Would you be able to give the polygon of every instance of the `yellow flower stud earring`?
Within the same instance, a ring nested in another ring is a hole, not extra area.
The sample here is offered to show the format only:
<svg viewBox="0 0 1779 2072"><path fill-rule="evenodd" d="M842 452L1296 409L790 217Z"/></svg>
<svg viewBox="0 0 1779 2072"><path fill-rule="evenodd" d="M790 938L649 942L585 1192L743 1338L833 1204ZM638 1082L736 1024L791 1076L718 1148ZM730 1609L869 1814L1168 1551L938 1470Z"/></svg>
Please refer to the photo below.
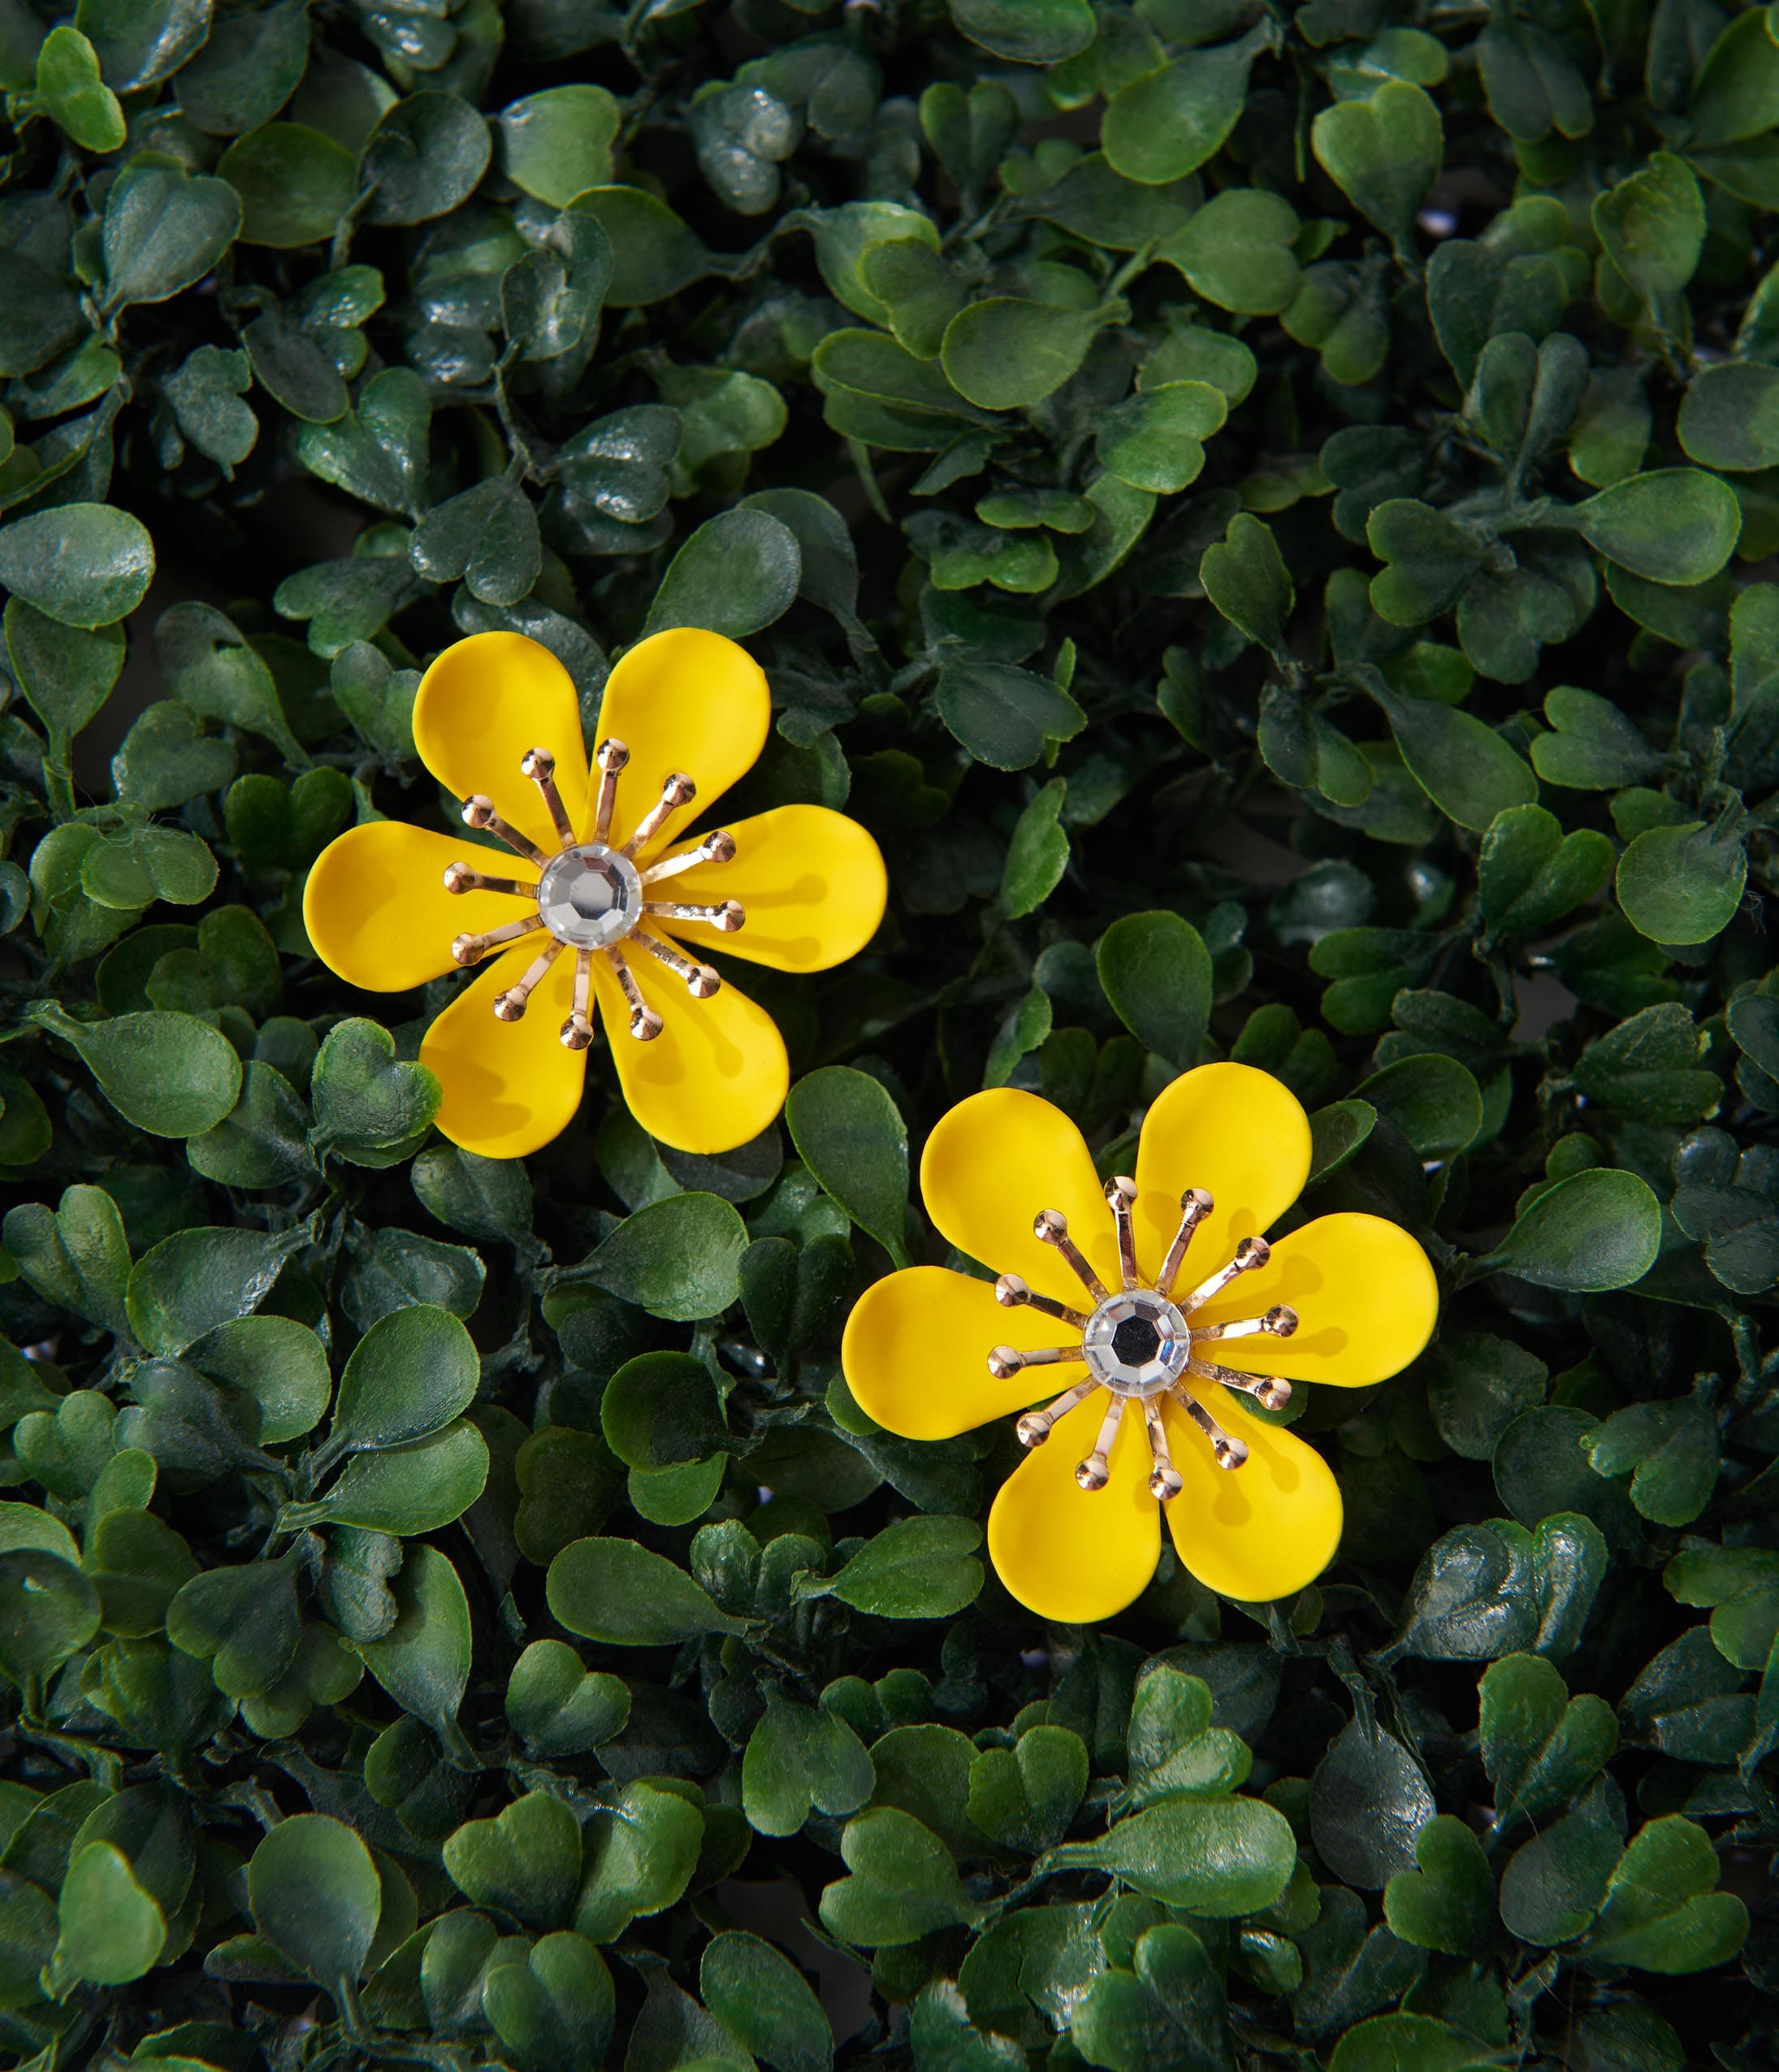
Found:
<svg viewBox="0 0 1779 2072"><path fill-rule="evenodd" d="M1422 1247L1396 1225L1368 1215L1340 1212L1312 1220L1269 1245L1263 1233L1296 1199L1310 1172L1310 1130L1304 1109L1279 1081L1242 1064L1221 1062L1186 1073L1164 1090L1144 1120L1134 1173L1101 1184L1085 1142L1068 1117L1041 1098L1011 1089L981 1092L949 1111L931 1134L921 1164L921 1190L930 1220L956 1249L1000 1272L993 1283L944 1268L904 1268L868 1288L848 1319L842 1353L846 1381L867 1415L901 1437L938 1440L1011 1414L1028 1454L996 1496L987 1528L990 1558L1011 1593L1042 1618L1078 1623L1111 1617L1141 1594L1157 1566L1164 1510L1181 1563L1214 1591L1249 1602L1284 1597L1314 1579L1335 1553L1343 1521L1339 1485L1321 1454L1300 1438L1241 1408L1244 1396L1270 1410L1288 1402L1293 1380L1365 1386L1395 1375L1423 1349L1437 1318L1435 1277ZM1028 1407L1055 1385L1060 1369L1070 1385L1045 1407Z"/></svg>
<svg viewBox="0 0 1779 2072"><path fill-rule="evenodd" d="M777 1115L789 1085L785 1046L770 1016L702 960L710 947L786 972L822 970L856 954L877 930L886 900L886 873L872 837L845 815L809 804L784 805L685 843L676 830L745 774L766 743L771 708L765 674L742 648L714 632L678 628L647 637L623 655L607 679L590 773L574 682L551 651L517 633L478 633L447 648L424 674L413 711L414 741L427 770L462 801L463 820L509 852L389 820L348 829L319 856L305 886L304 920L317 955L342 978L366 990L405 991L461 966L487 965L431 1025L418 1053L444 1088L438 1126L460 1147L492 1158L522 1156L558 1135L580 1107L588 1049L604 1020L625 1103L649 1134L673 1148L710 1155L749 1141Z"/></svg>

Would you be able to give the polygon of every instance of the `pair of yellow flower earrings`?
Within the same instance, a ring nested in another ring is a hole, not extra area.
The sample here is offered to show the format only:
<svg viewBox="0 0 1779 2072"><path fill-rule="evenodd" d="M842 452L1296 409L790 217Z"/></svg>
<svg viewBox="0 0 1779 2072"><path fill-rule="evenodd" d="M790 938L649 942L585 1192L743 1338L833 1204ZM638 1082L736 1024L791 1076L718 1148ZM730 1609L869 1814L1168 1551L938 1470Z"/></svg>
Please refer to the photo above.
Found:
<svg viewBox="0 0 1779 2072"><path fill-rule="evenodd" d="M1322 1455L1274 1420L1299 1380L1363 1387L1400 1372L1427 1343L1437 1313L1435 1278L1421 1246L1396 1225L1359 1213L1320 1216L1269 1246L1263 1233L1295 1202L1310 1171L1310 1127L1300 1103L1270 1074L1223 1062L1177 1077L1147 1111L1133 1173L1102 1183L1080 1132L1050 1103L1012 1089L972 1095L941 1119L925 1146L920 1180L928 1218L958 1252L1000 1276L915 1266L877 1281L854 1307L842 1345L846 1380L866 1413L903 1437L940 1440L1014 1413L1028 1456L998 1493L987 1527L990 1558L1011 1593L1046 1619L1081 1623L1110 1617L1139 1596L1156 1568L1164 1510L1182 1563L1212 1590L1250 1602L1292 1594L1333 1558L1343 1524L1340 1489ZM647 1133L673 1147L713 1154L752 1139L777 1116L789 1086L786 1049L772 1019L698 956L711 947L786 972L827 969L861 951L881 923L888 888L877 844L855 821L818 806L783 806L687 841L682 829L753 765L771 723L767 679L745 649L715 633L680 628L638 643L607 679L590 771L574 683L552 653L522 635L482 633L445 650L422 681L413 722L421 760L497 848L384 820L353 827L322 852L306 883L304 918L317 953L340 977L365 990L405 991L460 966L486 966L431 1024L419 1051L443 1086L439 1129L461 1147L494 1159L523 1156L559 1134L578 1109L597 1016L628 1031L611 1044L625 1100ZM1069 1384L1046 1407L1031 1407L1057 1378Z"/></svg>

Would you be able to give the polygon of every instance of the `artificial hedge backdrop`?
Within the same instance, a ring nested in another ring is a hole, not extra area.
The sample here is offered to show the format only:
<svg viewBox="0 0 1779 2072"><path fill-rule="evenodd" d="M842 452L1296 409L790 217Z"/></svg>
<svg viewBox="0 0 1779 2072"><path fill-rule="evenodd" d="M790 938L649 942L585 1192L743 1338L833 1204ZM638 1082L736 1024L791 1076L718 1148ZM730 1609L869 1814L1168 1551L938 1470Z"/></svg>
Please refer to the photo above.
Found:
<svg viewBox="0 0 1779 2072"><path fill-rule="evenodd" d="M1764 919L1779 782L1778 20L1699 0L852 0L82 1L71 19L0 0L7 154L0 207L0 567L10 685L0 722L5 1502L0 1508L0 2041L32 2065L580 2067L1253 2068L1762 2072L1776 2050L1779 1386L1762 1336L1779 1254L1779 985ZM937 1116L984 1084L1041 1089L1123 1168L1145 1104L1181 1068L1226 1055L1281 1074L1315 1114L1316 1172L1300 1213L1374 1209L1421 1237L1444 1289L1435 1346L1394 1383L1298 1398L1347 1495L1340 1560L1295 1602L1219 1602L1175 1563L1106 1630L1045 1630L984 1575L977 1525L1011 1437L902 1442L861 1415L837 1370L848 1303L896 1256L939 1259L908 1177ZM786 1121L720 1160L659 1151L626 1116L602 1047L579 1124L523 1165L478 1160L438 1138L417 1038L448 994L354 995L310 956L300 919L305 869L343 826L379 813L456 826L412 750L417 671L464 632L516 627L562 657L592 719L610 658L647 630L692 622L743 639L771 675L776 733L730 813L796 799L846 806L890 859L890 912L864 958L823 980L750 978L792 1046Z"/></svg>

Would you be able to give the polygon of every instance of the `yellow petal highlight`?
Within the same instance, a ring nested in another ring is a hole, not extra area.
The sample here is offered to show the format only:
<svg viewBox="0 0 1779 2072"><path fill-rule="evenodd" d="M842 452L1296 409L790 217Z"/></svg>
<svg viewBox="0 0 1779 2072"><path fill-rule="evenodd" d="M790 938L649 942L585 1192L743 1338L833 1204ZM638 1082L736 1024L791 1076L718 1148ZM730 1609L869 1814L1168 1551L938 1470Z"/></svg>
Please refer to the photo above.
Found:
<svg viewBox="0 0 1779 2072"><path fill-rule="evenodd" d="M612 669L605 687L595 742L616 737L627 746L630 758L619 779L610 839L621 846L659 796L664 780L674 772L690 775L697 787L696 797L673 813L667 825L688 826L754 765L764 743L770 721L770 695L764 673L745 649L724 636L700 629L680 627L651 635L630 648ZM675 837L664 831L642 853L651 857ZM591 834L591 806L576 823Z"/></svg>
<svg viewBox="0 0 1779 2072"><path fill-rule="evenodd" d="M1075 1466L1092 1450L1108 1402L1102 1391L1058 1421L1046 1442L1028 1455L999 1491L989 1514L987 1540L993 1563L1010 1593L1038 1615L1058 1623L1089 1623L1111 1617L1133 1601L1149 1583L1160 1552L1158 1506L1146 1488L1150 1458L1141 1411L1128 1403L1109 1460L1110 1480L1104 1489L1086 1493L1075 1482Z"/></svg>
<svg viewBox="0 0 1779 2072"><path fill-rule="evenodd" d="M1277 1242L1266 1266L1242 1275L1192 1318L1195 1324L1257 1316L1275 1303L1287 1303L1298 1313L1299 1329L1288 1340L1258 1336L1207 1345L1204 1355L1233 1368L1339 1385L1364 1386L1386 1380L1409 1364L1426 1346L1437 1320L1438 1290L1433 1269L1421 1246L1406 1231L1383 1219L1356 1212L1321 1216Z"/></svg>
<svg viewBox="0 0 1779 2072"><path fill-rule="evenodd" d="M560 954L530 998L526 1015L517 1023L502 1022L492 1012L493 997L522 976L545 939L541 935L492 960L434 1021L420 1046L419 1060L438 1075L444 1092L437 1125L444 1135L464 1149L489 1158L514 1159L536 1151L557 1136L574 1118L582 1099L587 1053L568 1051L560 1042L560 1029L572 1009L574 952Z"/></svg>
<svg viewBox="0 0 1779 2072"><path fill-rule="evenodd" d="M385 820L351 828L335 839L314 862L304 888L304 921L310 941L324 964L349 983L366 990L401 991L422 984L454 969L449 945L459 932L480 933L526 916L533 904L509 895L478 891L455 895L445 891L442 873L456 860L504 874L508 852L492 857L475 842ZM535 873L522 860L511 857L514 875L526 880Z"/></svg>
<svg viewBox="0 0 1779 2072"><path fill-rule="evenodd" d="M1135 1175L1140 1194L1133 1212L1139 1258L1146 1277L1157 1273L1180 1223L1180 1194L1188 1187L1200 1187L1211 1194L1216 1207L1196 1231L1176 1285L1184 1292L1226 1263L1240 1238L1263 1233L1297 1199L1309 1172L1311 1148L1309 1119L1294 1095L1272 1075L1236 1063L1216 1063L1190 1070L1172 1082L1153 1103L1142 1125Z"/></svg>
<svg viewBox="0 0 1779 2072"><path fill-rule="evenodd" d="M873 936L882 918L888 890L885 869L878 846L864 827L840 813L809 804L792 804L729 825L737 850L729 863L703 865L663 883L651 896L701 904L736 899L745 909L745 925L732 935L698 922L669 922L674 934L691 943L783 970L805 972L829 969L857 954Z"/></svg>
<svg viewBox="0 0 1779 2072"><path fill-rule="evenodd" d="M995 1272L1019 1273L1037 1290L1080 1310L1093 1307L1082 1284L1054 1248L1040 1242L1033 1234L1033 1218L1044 1208L1060 1210L1068 1220L1070 1235L1109 1288L1119 1285L1118 1250L1111 1216L1085 1142L1071 1120L1042 1098L1018 1090L995 1089L972 1095L945 1114L929 1136L921 1163L921 1187L928 1215L950 1244Z"/></svg>
<svg viewBox="0 0 1779 2072"><path fill-rule="evenodd" d="M639 1042L629 1034L629 1009L618 982L603 956L594 960L595 986L625 1102L642 1128L660 1142L690 1152L709 1155L734 1148L758 1135L778 1114L789 1087L788 1062L781 1036L765 1010L726 982L709 999L694 999L679 981L637 944L625 943L626 960L647 1001L664 1019L663 1032L651 1042Z"/></svg>
<svg viewBox="0 0 1779 2072"><path fill-rule="evenodd" d="M1087 1373L1081 1363L1038 1366L998 1381L989 1372L985 1356L998 1344L1028 1350L1079 1341L1079 1332L1031 1308L1003 1309L995 1300L991 1285L941 1267L919 1267L893 1273L868 1288L847 1320L842 1351L843 1369L852 1393L869 1416L901 1437L925 1440L948 1438L1060 1394Z"/></svg>
<svg viewBox="0 0 1779 2072"><path fill-rule="evenodd" d="M1164 1507L1180 1559L1199 1580L1219 1594L1254 1602L1290 1595L1312 1581L1334 1557L1340 1537L1344 1512L1338 1484L1322 1456L1288 1430L1265 1424L1245 1412L1231 1394L1213 1385L1193 1384L1195 1393L1223 1430L1247 1441L1250 1456L1240 1468L1227 1472L1215 1466L1206 1437L1176 1405L1169 1401L1163 1407L1172 1457L1184 1480L1181 1493Z"/></svg>
<svg viewBox="0 0 1779 2072"><path fill-rule="evenodd" d="M587 770L576 688L565 666L548 649L522 634L496 631L474 635L446 648L426 671L417 696L413 722L417 748L428 770L460 800L478 792L491 797L497 811L548 854L561 843L538 789L520 770L521 758L534 747L547 748L556 759L556 782L572 825L579 826L585 808Z"/></svg>

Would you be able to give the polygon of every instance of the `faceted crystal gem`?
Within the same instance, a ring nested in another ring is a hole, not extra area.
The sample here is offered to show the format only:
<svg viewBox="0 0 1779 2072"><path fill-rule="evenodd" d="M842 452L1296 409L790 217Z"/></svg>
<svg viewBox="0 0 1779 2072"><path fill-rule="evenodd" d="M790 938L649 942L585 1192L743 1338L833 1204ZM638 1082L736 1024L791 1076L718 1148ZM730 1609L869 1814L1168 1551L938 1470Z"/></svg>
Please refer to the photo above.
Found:
<svg viewBox="0 0 1779 2072"><path fill-rule="evenodd" d="M576 948L606 948L629 934L640 917L643 896L642 880L634 863L604 843L594 843L565 849L551 860L542 873L538 893L539 910L546 927L561 941Z"/></svg>
<svg viewBox="0 0 1779 2072"><path fill-rule="evenodd" d="M1158 1394L1184 1372L1190 1349L1190 1329L1175 1304L1151 1290L1136 1290L1114 1294L1093 1311L1083 1335L1087 1363L1095 1379L1117 1395L1145 1398Z"/></svg>

